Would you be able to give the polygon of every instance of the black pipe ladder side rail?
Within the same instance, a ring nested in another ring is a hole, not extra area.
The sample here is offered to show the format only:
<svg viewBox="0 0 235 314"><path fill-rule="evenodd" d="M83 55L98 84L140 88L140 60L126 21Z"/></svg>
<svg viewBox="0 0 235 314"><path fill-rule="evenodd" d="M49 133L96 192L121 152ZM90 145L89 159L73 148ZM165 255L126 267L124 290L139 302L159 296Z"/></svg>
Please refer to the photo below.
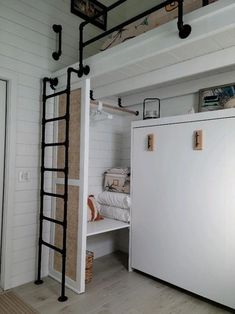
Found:
<svg viewBox="0 0 235 314"><path fill-rule="evenodd" d="M47 95L46 92L47 84L48 82L53 90L58 83L58 78L49 78L45 77L43 80L43 100L42 123L42 131L41 154L41 179L40 202L40 210L39 239L38 262L37 279L35 282L36 286L43 283L41 276L42 248L42 245L46 246L58 252L62 255L62 268L61 272L62 276L61 281L61 294L57 301L63 302L68 300L67 296L65 294L65 285L66 263L66 254L67 224L68 198L68 174L69 152L69 131L70 109L71 80L72 73L76 73L78 76L78 70L70 67L67 70L67 86L65 90ZM48 221L62 226L63 230L63 245L62 249L44 241L43 238L43 221ZM65 148L65 164L64 168L45 168L45 147L58 147L63 145ZM64 173L64 194L49 193L44 190L44 178L45 172L60 172ZM63 199L64 205L63 221L58 220L45 216L44 215L44 197L46 196ZM54 98L62 94L66 94L66 111L65 115L54 118L46 119L46 103L48 99ZM46 143L46 123L64 120L66 124L65 131L65 141L54 143Z"/></svg>
<svg viewBox="0 0 235 314"><path fill-rule="evenodd" d="M119 30L128 25L150 14L163 8L167 5L171 4L174 1L170 0L165 0L165 1L135 16L108 30L107 30L100 34L84 42L83 39L83 35L84 27L92 21L96 19L101 16L104 12L99 12L98 14L91 18L86 21L82 22L79 27L79 33L80 37L79 42L79 70L78 76L81 77L90 73L90 68L88 65L84 65L83 60L84 55L83 54L85 47L114 32ZM176 0L178 3L178 20L177 25L179 33L179 38L183 39L187 38L191 32L191 26L187 24L184 24L183 17L183 4L184 0ZM106 8L106 12L110 11L125 1L126 0L119 0L112 5ZM207 1L203 0L203 5Z"/></svg>

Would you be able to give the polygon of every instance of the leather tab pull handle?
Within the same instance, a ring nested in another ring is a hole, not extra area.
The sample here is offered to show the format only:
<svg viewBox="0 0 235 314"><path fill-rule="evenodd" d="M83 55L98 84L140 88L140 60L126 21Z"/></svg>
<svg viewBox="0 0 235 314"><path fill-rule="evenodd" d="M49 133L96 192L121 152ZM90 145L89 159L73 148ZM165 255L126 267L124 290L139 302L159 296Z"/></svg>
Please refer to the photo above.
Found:
<svg viewBox="0 0 235 314"><path fill-rule="evenodd" d="M149 134L147 137L147 150L150 151L154 151L154 134Z"/></svg>
<svg viewBox="0 0 235 314"><path fill-rule="evenodd" d="M203 150L203 131L201 130L196 130L194 134L194 149L197 150Z"/></svg>

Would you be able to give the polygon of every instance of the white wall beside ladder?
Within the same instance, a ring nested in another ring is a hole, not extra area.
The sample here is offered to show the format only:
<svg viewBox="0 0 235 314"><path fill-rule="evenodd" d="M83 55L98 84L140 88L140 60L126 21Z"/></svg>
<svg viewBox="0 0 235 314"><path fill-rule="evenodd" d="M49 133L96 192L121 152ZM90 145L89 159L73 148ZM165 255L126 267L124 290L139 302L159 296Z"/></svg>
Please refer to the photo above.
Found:
<svg viewBox="0 0 235 314"><path fill-rule="evenodd" d="M2 231L1 233L2 223L2 216L3 202L4 182L4 167L5 147L5 131L6 111L6 93L7 85L6 81L0 80L0 249L1 250L1 237ZM0 265L1 265L2 254L0 250ZM1 272L0 275L1 277Z"/></svg>

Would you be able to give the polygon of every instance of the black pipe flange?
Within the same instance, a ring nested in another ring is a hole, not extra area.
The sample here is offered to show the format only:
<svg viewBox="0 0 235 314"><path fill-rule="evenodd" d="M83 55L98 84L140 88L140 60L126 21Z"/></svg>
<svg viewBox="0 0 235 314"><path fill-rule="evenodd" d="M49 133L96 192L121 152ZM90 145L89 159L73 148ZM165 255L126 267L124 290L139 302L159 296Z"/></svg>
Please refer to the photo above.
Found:
<svg viewBox="0 0 235 314"><path fill-rule="evenodd" d="M179 37L182 39L184 39L188 37L191 33L192 29L190 25L186 24L184 25L183 25L179 31Z"/></svg>

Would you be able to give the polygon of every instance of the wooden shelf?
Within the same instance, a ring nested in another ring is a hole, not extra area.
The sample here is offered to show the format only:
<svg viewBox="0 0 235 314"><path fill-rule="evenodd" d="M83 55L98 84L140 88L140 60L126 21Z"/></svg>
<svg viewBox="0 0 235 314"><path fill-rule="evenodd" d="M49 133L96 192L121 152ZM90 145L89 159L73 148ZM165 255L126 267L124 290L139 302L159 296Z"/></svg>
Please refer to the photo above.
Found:
<svg viewBox="0 0 235 314"><path fill-rule="evenodd" d="M87 225L87 237L95 235L104 233L121 229L125 228L129 228L129 223L122 222L117 220L106 218L103 219L103 220L92 222L88 222Z"/></svg>

